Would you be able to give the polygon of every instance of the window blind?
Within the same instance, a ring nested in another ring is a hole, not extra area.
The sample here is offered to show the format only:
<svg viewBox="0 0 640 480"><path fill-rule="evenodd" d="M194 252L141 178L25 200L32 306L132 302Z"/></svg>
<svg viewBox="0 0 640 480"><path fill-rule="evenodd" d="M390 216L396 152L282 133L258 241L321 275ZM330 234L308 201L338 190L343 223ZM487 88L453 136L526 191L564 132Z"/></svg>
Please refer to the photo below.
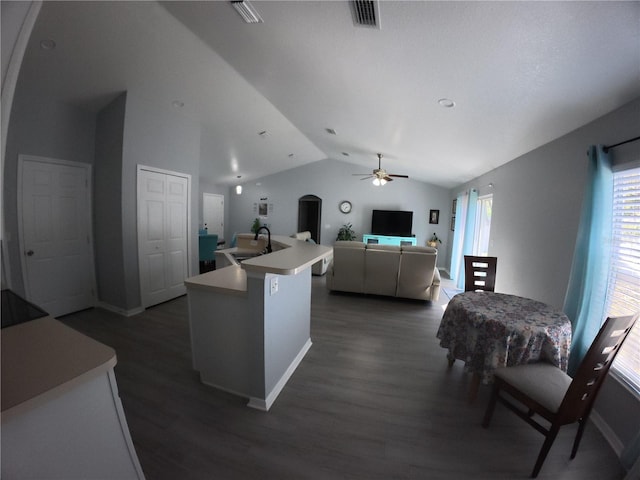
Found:
<svg viewBox="0 0 640 480"><path fill-rule="evenodd" d="M609 316L629 315L640 311L640 168L635 168L614 173L613 226L611 244L611 259L607 293L607 310ZM640 320L629 335L612 366L612 369L640 395Z"/></svg>

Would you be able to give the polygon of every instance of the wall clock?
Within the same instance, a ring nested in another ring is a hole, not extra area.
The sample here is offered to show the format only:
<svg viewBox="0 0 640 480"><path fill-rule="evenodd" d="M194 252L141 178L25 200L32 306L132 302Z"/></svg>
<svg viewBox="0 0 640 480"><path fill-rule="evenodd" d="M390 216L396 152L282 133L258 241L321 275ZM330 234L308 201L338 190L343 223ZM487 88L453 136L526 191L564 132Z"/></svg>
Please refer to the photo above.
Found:
<svg viewBox="0 0 640 480"><path fill-rule="evenodd" d="M339 204L339 208L341 212L345 214L350 213L352 206L351 202L347 201L343 201Z"/></svg>

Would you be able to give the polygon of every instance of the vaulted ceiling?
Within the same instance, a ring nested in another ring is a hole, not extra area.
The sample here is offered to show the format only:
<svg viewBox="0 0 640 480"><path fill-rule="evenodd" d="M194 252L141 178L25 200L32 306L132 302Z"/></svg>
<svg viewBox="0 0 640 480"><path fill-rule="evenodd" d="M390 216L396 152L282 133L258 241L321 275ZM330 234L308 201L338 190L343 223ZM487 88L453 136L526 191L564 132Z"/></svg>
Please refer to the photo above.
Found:
<svg viewBox="0 0 640 480"><path fill-rule="evenodd" d="M128 90L172 108L202 124L202 175L214 183L233 184L238 174L249 180L328 157L354 163L354 174L377 168L377 152L383 153L383 168L447 188L465 182L575 129L640 96L640 2L482 2L380 1L377 28L356 26L348 1L253 1L264 23L246 24L227 1L175 2L44 2L23 66L23 87L96 112L118 91ZM54 50L42 49L40 42L49 39L57 43ZM455 102L453 108L440 105L441 98Z"/></svg>

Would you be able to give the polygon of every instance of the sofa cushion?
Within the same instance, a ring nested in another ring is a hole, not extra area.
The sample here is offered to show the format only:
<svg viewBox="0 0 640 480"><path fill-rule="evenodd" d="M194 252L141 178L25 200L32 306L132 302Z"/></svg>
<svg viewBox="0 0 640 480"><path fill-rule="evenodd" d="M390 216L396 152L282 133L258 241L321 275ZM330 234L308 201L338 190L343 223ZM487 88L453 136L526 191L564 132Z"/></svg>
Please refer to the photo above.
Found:
<svg viewBox="0 0 640 480"><path fill-rule="evenodd" d="M367 251L371 250L380 251L388 251L400 253L401 251L401 247L397 245L391 245L371 244L366 244Z"/></svg>
<svg viewBox="0 0 640 480"><path fill-rule="evenodd" d="M368 245L366 250L365 261L364 291L369 294L379 295L396 296L398 274L401 253L399 246L383 245Z"/></svg>
<svg viewBox="0 0 640 480"><path fill-rule="evenodd" d="M334 290L358 293L364 293L365 248L365 244L361 242L349 241L338 241L334 243L333 254L333 262L327 275L327 286L330 290Z"/></svg>
<svg viewBox="0 0 640 480"><path fill-rule="evenodd" d="M409 252L428 253L432 253L437 254L437 249L433 247L422 246L418 246L406 245L407 246L402 246L401 248L403 252Z"/></svg>
<svg viewBox="0 0 640 480"><path fill-rule="evenodd" d="M334 242L334 248L347 248L364 249L365 247L365 243L357 241L348 241L343 240L339 241Z"/></svg>
<svg viewBox="0 0 640 480"><path fill-rule="evenodd" d="M435 274L437 258L437 253L432 253L414 249L422 249L431 247L411 247L410 251L407 247L403 247L400 263L400 269L396 296L400 297L430 300L436 300L437 297L433 298L431 290Z"/></svg>

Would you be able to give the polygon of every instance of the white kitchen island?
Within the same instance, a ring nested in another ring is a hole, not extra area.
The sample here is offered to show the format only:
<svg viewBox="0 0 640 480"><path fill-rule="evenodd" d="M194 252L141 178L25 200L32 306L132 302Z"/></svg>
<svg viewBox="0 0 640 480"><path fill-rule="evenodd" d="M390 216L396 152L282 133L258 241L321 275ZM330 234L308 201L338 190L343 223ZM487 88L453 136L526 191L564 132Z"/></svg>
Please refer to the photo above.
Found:
<svg viewBox="0 0 640 480"><path fill-rule="evenodd" d="M119 395L114 371L116 355L114 350L68 327L49 316L3 328L1 335L1 402L2 460L0 477L9 479L145 479L132 441Z"/></svg>
<svg viewBox="0 0 640 480"><path fill-rule="evenodd" d="M311 346L310 329L311 265L332 254L332 247L313 244L283 236L271 236L274 252L248 259L239 264L235 261L233 254L250 250L254 245L245 245L216 252L216 264L228 266L187 279L185 283L187 287L193 366L199 372L202 383L249 399L248 406L267 412Z"/></svg>

